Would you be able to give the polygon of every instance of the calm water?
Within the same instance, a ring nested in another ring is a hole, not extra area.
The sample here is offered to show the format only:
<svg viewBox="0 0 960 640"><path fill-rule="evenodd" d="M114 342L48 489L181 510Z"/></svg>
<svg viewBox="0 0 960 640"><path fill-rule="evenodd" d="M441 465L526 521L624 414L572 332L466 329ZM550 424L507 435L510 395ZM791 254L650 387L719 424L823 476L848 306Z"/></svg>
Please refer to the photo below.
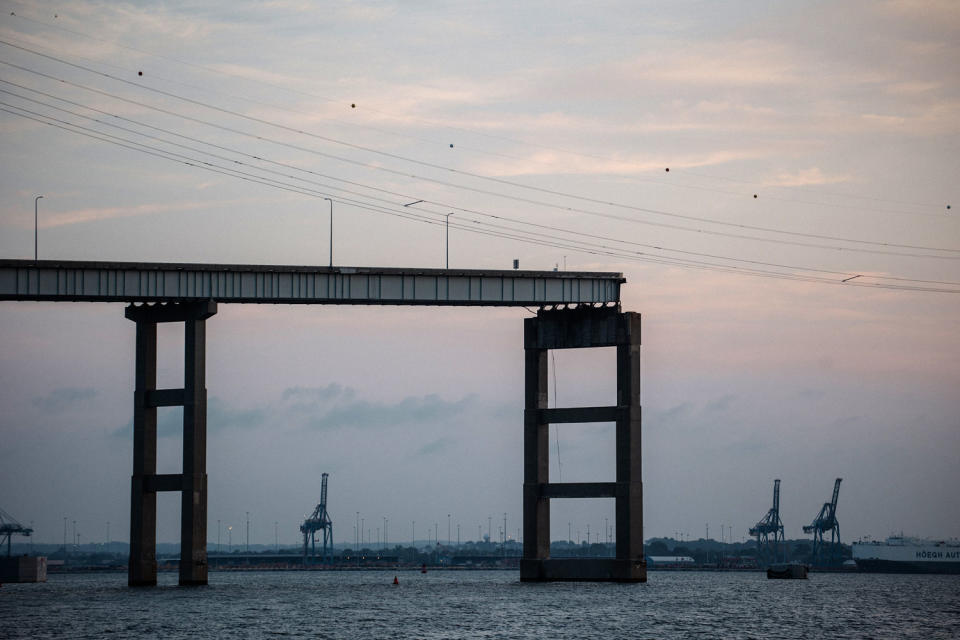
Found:
<svg viewBox="0 0 960 640"><path fill-rule="evenodd" d="M721 638L960 638L960 576L812 575L808 581L768 581L762 573L654 572L646 585L584 584L521 584L515 572L433 572L423 575L416 572L214 572L207 587L178 588L175 574L161 574L159 587L133 590L125 587L125 575L52 575L46 584L3 585L0 589L0 638L254 638L268 636L323 638ZM391 584L396 574L401 584Z"/></svg>

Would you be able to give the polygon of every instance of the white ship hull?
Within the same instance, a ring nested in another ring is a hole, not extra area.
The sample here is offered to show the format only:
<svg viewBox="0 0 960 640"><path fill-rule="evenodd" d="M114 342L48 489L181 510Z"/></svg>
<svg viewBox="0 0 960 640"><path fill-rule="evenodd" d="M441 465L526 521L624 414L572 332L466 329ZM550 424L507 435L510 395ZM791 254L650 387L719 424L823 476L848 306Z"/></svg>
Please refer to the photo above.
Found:
<svg viewBox="0 0 960 640"><path fill-rule="evenodd" d="M861 571L875 572L920 573L960 574L960 544L954 543L923 541L912 541L900 538L891 538L885 543L856 543L852 545L854 560Z"/></svg>

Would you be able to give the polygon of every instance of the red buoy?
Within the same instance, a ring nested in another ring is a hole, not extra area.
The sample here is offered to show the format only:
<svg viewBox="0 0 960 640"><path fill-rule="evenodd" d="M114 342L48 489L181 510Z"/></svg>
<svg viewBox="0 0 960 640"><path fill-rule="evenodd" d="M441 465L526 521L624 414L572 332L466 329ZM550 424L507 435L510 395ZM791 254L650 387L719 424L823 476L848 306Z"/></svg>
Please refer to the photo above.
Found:
<svg viewBox="0 0 960 640"><path fill-rule="evenodd" d="M395 576L393 582L394 585L398 585L399 583L398 578L399 577Z"/></svg>

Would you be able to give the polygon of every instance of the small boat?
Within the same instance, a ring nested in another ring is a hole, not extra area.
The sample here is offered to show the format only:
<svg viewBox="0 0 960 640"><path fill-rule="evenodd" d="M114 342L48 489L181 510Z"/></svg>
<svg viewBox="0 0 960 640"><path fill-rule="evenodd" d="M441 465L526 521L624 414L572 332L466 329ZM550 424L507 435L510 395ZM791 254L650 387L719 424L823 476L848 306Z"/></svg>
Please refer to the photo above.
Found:
<svg viewBox="0 0 960 640"><path fill-rule="evenodd" d="M800 563L781 563L768 566L767 571L767 575L768 579L807 579L808 575L808 566Z"/></svg>

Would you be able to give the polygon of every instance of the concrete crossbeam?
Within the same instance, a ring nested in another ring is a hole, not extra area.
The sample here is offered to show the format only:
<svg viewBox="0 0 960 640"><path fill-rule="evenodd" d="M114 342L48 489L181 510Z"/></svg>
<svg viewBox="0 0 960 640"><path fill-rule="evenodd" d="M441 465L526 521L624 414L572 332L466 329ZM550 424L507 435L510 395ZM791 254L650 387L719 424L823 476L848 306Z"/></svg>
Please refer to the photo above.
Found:
<svg viewBox="0 0 960 640"><path fill-rule="evenodd" d="M165 389L163 390L151 390L146 392L144 401L147 407L153 407L182 406L184 403L184 389Z"/></svg>
<svg viewBox="0 0 960 640"><path fill-rule="evenodd" d="M157 475L146 476L143 478L145 490L151 492L168 492L181 491L183 485L182 474L155 474Z"/></svg>
<svg viewBox="0 0 960 640"><path fill-rule="evenodd" d="M597 407L555 408L538 410L537 421L549 424L616 422L629 410L625 407L603 406Z"/></svg>
<svg viewBox="0 0 960 640"><path fill-rule="evenodd" d="M539 486L539 496L546 498L614 498L623 492L618 484L614 482L583 482L581 483L547 483Z"/></svg>

